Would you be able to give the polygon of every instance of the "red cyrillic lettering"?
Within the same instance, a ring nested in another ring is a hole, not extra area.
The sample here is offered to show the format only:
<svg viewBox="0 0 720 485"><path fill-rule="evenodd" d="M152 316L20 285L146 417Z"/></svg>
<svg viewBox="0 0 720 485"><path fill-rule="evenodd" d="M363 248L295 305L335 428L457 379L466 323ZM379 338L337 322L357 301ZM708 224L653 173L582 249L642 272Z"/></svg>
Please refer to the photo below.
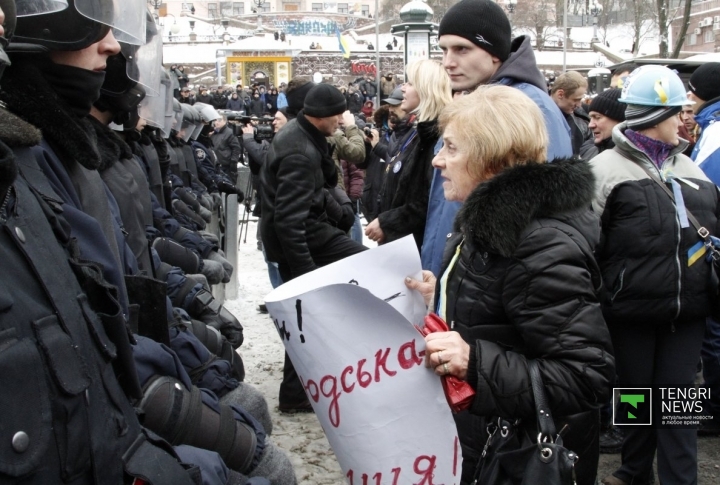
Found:
<svg viewBox="0 0 720 485"><path fill-rule="evenodd" d="M335 377L327 374L320 382L320 389L324 397L331 399L328 410L328 415L332 425L337 428L340 423L340 413L338 400L340 395L337 391L337 381ZM326 383L331 382L330 388L326 390Z"/></svg>
<svg viewBox="0 0 720 485"><path fill-rule="evenodd" d="M423 455L416 458L413 466L414 472L423 477L420 482L413 485L433 485L432 479L435 466L436 456L431 456ZM421 461L427 463L427 468L423 469L420 468Z"/></svg>
<svg viewBox="0 0 720 485"><path fill-rule="evenodd" d="M391 470L393 474L393 478L392 485L398 485L399 476L400 476L401 469L400 467L396 467Z"/></svg>
<svg viewBox="0 0 720 485"><path fill-rule="evenodd" d="M312 380L308 380L307 385L306 385L303 380L300 376L300 380L303 386L303 387L310 396L313 401L318 402L319 398L319 390L317 384ZM314 391L310 389L312 385Z"/></svg>
<svg viewBox="0 0 720 485"><path fill-rule="evenodd" d="M355 371L354 370L352 366L348 366L342 371L341 376L341 384L343 389L346 393L350 393L353 389L355 385L354 382L352 385L348 386L346 383L346 378L347 374L351 374Z"/></svg>
<svg viewBox="0 0 720 485"><path fill-rule="evenodd" d="M384 352L382 350L378 350L375 355L375 370L374 377L376 382L380 382L380 368L382 368L387 375L392 377L397 374L397 371L392 371L388 370L386 366L388 357L391 349L387 347Z"/></svg>
<svg viewBox="0 0 720 485"><path fill-rule="evenodd" d="M362 370L363 366L367 361L367 359L361 359L358 363L358 371L357 380L361 387L366 388L371 384L372 380L372 375L368 372Z"/></svg>
<svg viewBox="0 0 720 485"><path fill-rule="evenodd" d="M406 370L411 368L414 366L422 364L423 360L418 354L415 347L415 340L403 344L398 351L398 361L401 367ZM407 357L408 350L410 355Z"/></svg>

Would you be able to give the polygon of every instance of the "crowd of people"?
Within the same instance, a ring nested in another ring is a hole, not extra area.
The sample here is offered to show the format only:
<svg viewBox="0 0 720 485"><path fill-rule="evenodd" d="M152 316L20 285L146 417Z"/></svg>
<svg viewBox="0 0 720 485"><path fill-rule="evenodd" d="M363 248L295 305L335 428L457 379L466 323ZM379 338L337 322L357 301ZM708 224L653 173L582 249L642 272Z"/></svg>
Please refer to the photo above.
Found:
<svg viewBox="0 0 720 485"><path fill-rule="evenodd" d="M228 281L235 271L208 225L228 202L249 197L259 220L259 242L273 287L365 250L362 234L381 245L411 235L421 255L423 278L404 281L450 329L426 335L425 364L437 374L464 380L476 393L465 409L454 413L463 458L461 484L470 484L487 475L487 452L500 422L533 443L561 442L580 459L571 465L577 485L654 484L653 458L661 484L697 484L697 428L613 426L614 388L693 387L700 362L706 387L711 390L701 434L720 434L720 323L716 320L717 278L706 255L720 231L720 136L715 136L720 99L720 62L697 68L686 87L674 71L662 66L630 67L614 74L612 87L588 99L588 81L576 71L559 74L549 89L535 62L528 36L514 38L504 10L491 0L461 0L444 14L437 33L443 61L422 60L406 65L403 84L387 72L379 86L370 75L342 88L297 76L285 84L190 89L183 65L162 70L157 48L161 38L151 15L139 19L145 0L0 0L4 16L0 39L0 256L0 365L8 397L2 400L4 443L0 481L28 483L296 484L291 461L270 439L273 426L264 396L244 382L243 325L212 296L212 286ZM286 353L278 407L282 413L314 412L301 381ZM543 436L536 417L538 378L560 436ZM621 467L608 477L597 477L600 452L621 452ZM252 195L237 188L238 165L247 163L253 175ZM274 137L259 136L261 117L271 117Z"/></svg>

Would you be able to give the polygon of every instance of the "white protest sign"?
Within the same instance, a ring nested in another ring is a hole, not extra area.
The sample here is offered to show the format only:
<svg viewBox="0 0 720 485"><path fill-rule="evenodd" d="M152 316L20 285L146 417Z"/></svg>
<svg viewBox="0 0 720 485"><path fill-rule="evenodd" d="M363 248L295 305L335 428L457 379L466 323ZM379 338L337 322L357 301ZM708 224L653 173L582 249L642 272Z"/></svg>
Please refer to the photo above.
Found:
<svg viewBox="0 0 720 485"><path fill-rule="evenodd" d="M266 303L285 300L317 288L339 283L349 283L368 289L374 296L389 303L413 324L421 325L426 311L422 296L417 292L408 290L404 283L404 277L410 276L416 279L422 279L420 259L413 236L407 236L401 239L358 254L321 268L285 283L270 293L266 298Z"/></svg>
<svg viewBox="0 0 720 485"><path fill-rule="evenodd" d="M405 275L420 276L419 258L413 241L411 251L406 241L399 241L354 256L296 279L272 292L266 299L266 304L342 469L350 485L451 485L459 483L462 466L461 452L455 425L438 376L424 366L424 339L392 303L412 315L424 315L424 305L414 309L414 293L406 289L403 282ZM352 278L359 284L347 283Z"/></svg>

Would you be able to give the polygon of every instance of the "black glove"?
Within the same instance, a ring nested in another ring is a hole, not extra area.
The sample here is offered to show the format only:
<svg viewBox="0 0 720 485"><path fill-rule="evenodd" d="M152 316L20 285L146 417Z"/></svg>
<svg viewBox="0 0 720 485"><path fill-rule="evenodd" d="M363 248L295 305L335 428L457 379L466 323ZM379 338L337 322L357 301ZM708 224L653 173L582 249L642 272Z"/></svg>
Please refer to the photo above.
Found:
<svg viewBox="0 0 720 485"><path fill-rule="evenodd" d="M244 193L239 189L235 186L225 181L221 181L216 184L218 189L221 193L230 194L237 194L238 198L238 202L242 202L244 199Z"/></svg>

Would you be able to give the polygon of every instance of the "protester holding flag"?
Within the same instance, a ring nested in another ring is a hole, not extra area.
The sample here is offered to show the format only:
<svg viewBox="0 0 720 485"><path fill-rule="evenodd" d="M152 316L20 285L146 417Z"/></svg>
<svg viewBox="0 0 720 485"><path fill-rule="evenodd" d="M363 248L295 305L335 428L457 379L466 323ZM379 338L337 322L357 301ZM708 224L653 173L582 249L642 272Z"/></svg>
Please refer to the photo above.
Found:
<svg viewBox="0 0 720 485"><path fill-rule="evenodd" d="M442 111L439 122L445 144L433 160L433 166L441 171L445 199L464 203L455 221L455 231L448 239L440 279L437 284L431 271L423 271L424 282L408 278L406 285L421 292L434 311L447 322L454 331L431 333L426 338L426 364L439 375L453 375L468 382L477 391L468 411L457 412L455 419L463 450L462 483L470 483L488 436L486 427L500 416L509 420L520 419L522 430L534 437L538 436L536 413L528 365L530 358L537 361L557 430L569 425L563 436L564 446L583 458L574 465L578 484L596 484L598 460L599 408L609 397L614 368L610 338L601 310L598 294L601 278L592 253L600 232L598 218L589 210L594 193L594 178L587 162L570 159L557 159L551 164L546 163L548 135L540 108L528 97L517 89L501 85L488 85L455 100ZM490 125L476 120L494 120Z"/></svg>

